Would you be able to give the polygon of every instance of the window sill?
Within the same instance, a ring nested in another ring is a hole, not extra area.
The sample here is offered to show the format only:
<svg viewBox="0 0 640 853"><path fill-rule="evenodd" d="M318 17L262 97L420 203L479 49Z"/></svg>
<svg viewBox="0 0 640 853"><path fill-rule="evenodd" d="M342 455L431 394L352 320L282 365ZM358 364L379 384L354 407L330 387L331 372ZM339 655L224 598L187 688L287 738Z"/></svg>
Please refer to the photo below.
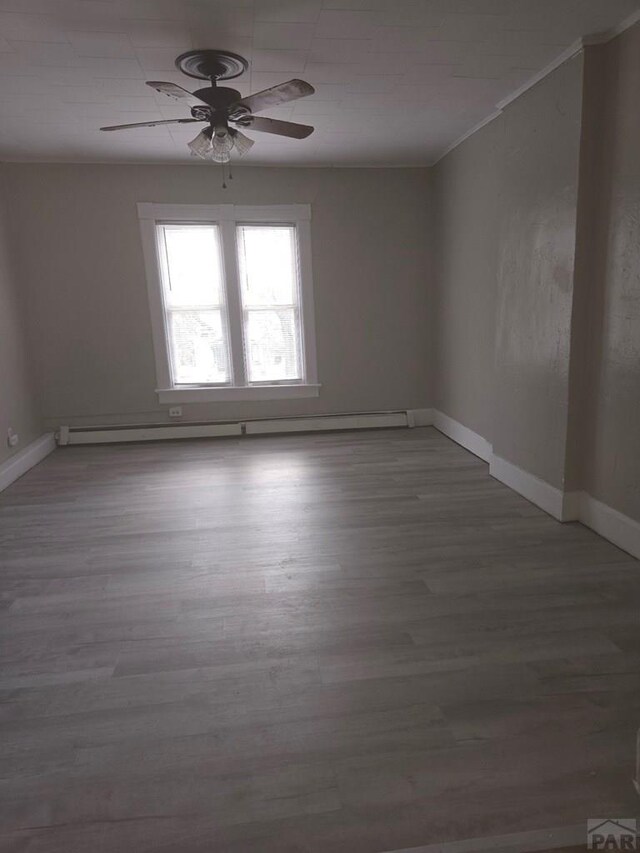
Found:
<svg viewBox="0 0 640 853"><path fill-rule="evenodd" d="M319 394L320 384L293 384L291 385L267 385L239 387L191 387L164 389L157 389L160 404L185 403L201 403L221 401L259 401L317 397Z"/></svg>

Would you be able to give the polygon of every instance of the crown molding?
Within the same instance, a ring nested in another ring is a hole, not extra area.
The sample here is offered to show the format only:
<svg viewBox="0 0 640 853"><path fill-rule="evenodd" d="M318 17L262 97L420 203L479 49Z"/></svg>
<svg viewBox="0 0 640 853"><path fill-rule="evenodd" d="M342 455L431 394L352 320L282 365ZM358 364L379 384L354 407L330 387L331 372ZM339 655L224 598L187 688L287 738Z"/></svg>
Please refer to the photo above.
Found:
<svg viewBox="0 0 640 853"><path fill-rule="evenodd" d="M471 128L458 138L445 149L443 153L439 155L437 159L431 162L430 166L433 167L443 159L451 152L465 141L502 114L502 110L497 109Z"/></svg>
<svg viewBox="0 0 640 853"><path fill-rule="evenodd" d="M550 63L529 79L505 98L497 103L497 110L501 112L509 105L556 70L566 62L572 59L582 51L584 46L584 39L580 38L573 43L561 53Z"/></svg>
<svg viewBox="0 0 640 853"><path fill-rule="evenodd" d="M496 109L480 122L464 133L449 146L445 150L431 165L434 166L465 141L492 121L501 115L504 109L564 64L582 52L586 47L604 44L621 35L640 21L640 10L638 10L609 31L587 35L576 40L550 63L534 75L509 95L496 104Z"/></svg>
<svg viewBox="0 0 640 853"><path fill-rule="evenodd" d="M609 41L620 35L640 21L640 9L637 10L615 27L610 30L606 35L605 41Z"/></svg>

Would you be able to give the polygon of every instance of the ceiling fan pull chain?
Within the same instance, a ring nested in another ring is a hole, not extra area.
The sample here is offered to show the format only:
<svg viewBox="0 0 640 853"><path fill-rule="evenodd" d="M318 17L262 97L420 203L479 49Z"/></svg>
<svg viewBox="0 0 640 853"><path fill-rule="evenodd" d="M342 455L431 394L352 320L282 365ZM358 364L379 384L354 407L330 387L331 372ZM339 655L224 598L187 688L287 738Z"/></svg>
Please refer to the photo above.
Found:
<svg viewBox="0 0 640 853"><path fill-rule="evenodd" d="M222 176L222 187L223 189L227 189L227 185L225 179L225 167L224 163L221 164Z"/></svg>
<svg viewBox="0 0 640 853"><path fill-rule="evenodd" d="M229 180L233 180L233 178L231 162L229 162L228 167L228 174Z"/></svg>

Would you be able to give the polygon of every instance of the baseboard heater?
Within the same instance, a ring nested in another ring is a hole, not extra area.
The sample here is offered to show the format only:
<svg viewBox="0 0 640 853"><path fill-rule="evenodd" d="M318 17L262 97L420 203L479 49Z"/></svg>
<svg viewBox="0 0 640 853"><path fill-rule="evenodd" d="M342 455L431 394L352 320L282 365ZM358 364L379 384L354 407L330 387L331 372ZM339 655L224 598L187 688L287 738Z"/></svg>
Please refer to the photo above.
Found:
<svg viewBox="0 0 640 853"><path fill-rule="evenodd" d="M342 414L303 417L249 420L235 422L133 425L121 426L77 427L61 426L56 433L57 444L62 446L136 442L162 440L238 436L249 435L352 430L414 426L411 412L402 411Z"/></svg>

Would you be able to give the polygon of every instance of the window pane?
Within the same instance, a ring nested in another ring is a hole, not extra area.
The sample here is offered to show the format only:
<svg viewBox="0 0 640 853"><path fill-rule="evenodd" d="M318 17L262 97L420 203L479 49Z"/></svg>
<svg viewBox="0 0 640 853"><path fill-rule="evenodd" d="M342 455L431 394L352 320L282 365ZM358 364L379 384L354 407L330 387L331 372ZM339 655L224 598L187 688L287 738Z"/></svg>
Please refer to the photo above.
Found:
<svg viewBox="0 0 640 853"><path fill-rule="evenodd" d="M223 326L221 310L207 310L205 311L172 311L168 314L172 364L173 380L176 384L224 383L229 382L229 361L225 330Z"/></svg>
<svg viewBox="0 0 640 853"><path fill-rule="evenodd" d="M219 305L223 303L223 289L219 234L217 226L178 226L162 225L166 249L167 273L165 284L165 299L168 307Z"/></svg>
<svg viewBox="0 0 640 853"><path fill-rule="evenodd" d="M302 364L300 343L296 227L287 225L239 225L237 229L241 293L244 321L244 338L248 383L302 380Z"/></svg>
<svg viewBox="0 0 640 853"><path fill-rule="evenodd" d="M244 308L262 306L289 305L297 304L297 282L295 228L291 226L257 226L246 225L238 227L239 268Z"/></svg>
<svg viewBox="0 0 640 853"><path fill-rule="evenodd" d="M260 382L290 380L296 380L301 378L297 321L295 308L268 310L248 310L245 315L245 328L248 378L249 382Z"/></svg>

